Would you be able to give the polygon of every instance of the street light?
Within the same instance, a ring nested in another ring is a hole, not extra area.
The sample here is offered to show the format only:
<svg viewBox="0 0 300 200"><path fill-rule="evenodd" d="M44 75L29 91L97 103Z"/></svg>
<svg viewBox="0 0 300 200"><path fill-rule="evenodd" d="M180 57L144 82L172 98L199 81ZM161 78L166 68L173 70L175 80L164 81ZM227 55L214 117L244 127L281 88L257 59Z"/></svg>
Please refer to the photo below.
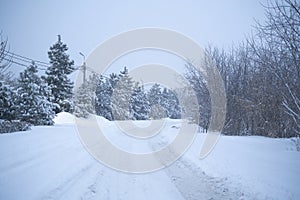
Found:
<svg viewBox="0 0 300 200"><path fill-rule="evenodd" d="M83 56L83 63L82 67L83 73L83 83L87 82L86 81L86 68L85 55L83 53L79 52L80 55Z"/></svg>
<svg viewBox="0 0 300 200"><path fill-rule="evenodd" d="M82 56L83 56L84 62L85 60L85 55L81 52L78 53Z"/></svg>

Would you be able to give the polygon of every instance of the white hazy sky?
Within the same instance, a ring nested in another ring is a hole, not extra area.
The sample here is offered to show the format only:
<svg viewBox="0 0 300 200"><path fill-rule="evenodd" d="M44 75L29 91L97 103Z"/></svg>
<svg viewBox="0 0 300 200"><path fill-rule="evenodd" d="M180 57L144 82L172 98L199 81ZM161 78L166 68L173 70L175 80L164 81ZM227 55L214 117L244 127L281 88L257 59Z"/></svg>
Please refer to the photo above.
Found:
<svg viewBox="0 0 300 200"><path fill-rule="evenodd" d="M56 35L61 34L63 42L68 45L70 55L77 65L81 65L82 59L78 52L82 52L87 55L97 46L102 42L112 36L122 32L136 28L147 27L156 27L165 28L177 31L190 37L201 45L204 46L210 43L219 47L229 48L235 42L242 41L245 36L250 33L254 23L254 19L263 20L264 11L260 3L264 3L264 0L188 0L184 1L174 0L118 0L89 0L71 1L53 0L49 1L17 0L0 0L0 27L4 36L8 36L10 51L35 59L48 62L47 52L49 48L57 39Z"/></svg>

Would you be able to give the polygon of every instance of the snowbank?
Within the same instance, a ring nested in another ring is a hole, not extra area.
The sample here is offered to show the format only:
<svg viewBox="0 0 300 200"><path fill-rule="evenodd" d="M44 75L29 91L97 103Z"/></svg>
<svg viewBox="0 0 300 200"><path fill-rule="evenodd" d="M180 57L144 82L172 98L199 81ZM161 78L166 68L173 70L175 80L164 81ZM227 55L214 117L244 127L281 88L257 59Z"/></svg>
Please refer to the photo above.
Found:
<svg viewBox="0 0 300 200"><path fill-rule="evenodd" d="M60 112L62 113L58 113L54 119L55 125L71 124L74 124L75 123L75 119L74 115L71 114L66 112Z"/></svg>
<svg viewBox="0 0 300 200"><path fill-rule="evenodd" d="M291 139L278 139L256 136L222 136L209 156L202 160L197 160L196 156L199 155L200 149L201 146L206 134L201 134L196 139L196 140L187 156L193 161L197 163L208 175L227 179L232 184L239 187L244 191L248 191L254 199L300 199L300 192L299 188L300 180L300 152L295 150L295 145Z"/></svg>

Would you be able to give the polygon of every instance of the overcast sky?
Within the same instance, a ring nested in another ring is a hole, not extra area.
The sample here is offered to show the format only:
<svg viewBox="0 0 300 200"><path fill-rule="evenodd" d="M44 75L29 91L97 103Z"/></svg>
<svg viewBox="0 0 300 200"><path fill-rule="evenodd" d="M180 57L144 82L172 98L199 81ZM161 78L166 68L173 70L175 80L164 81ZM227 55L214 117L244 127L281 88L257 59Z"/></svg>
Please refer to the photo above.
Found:
<svg viewBox="0 0 300 200"><path fill-rule="evenodd" d="M70 55L77 65L81 64L82 58L78 52L82 52L87 55L97 46L102 42L112 36L122 32L136 28L147 27L157 27L171 29L184 34L190 37L201 45L204 46L210 43L219 47L229 48L235 42L242 41L246 35L250 33L254 23L254 19L263 20L263 9L260 3L265 1L251 0L189 0L183 1L169 0L149 0L145 1L141 0L113 0L105 1L99 0L71 1L53 0L49 1L11 0L0 0L0 27L4 36L8 36L10 51L35 59L48 62L47 52L52 44L56 42L58 34L61 34L63 42L68 45Z"/></svg>

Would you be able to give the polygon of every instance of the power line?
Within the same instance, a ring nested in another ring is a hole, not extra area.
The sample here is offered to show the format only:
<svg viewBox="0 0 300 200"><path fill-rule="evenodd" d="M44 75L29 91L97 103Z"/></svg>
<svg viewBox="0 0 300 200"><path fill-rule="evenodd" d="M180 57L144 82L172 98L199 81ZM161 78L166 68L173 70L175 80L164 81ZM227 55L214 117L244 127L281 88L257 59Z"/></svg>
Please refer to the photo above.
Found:
<svg viewBox="0 0 300 200"><path fill-rule="evenodd" d="M48 66L37 63L34 61L33 60L31 61L16 57L11 56L11 58L10 56L11 60L17 60L19 63L20 61L24 63L25 62L28 66L28 64L32 64L33 61L36 65L37 65L41 67L48 68L46 67L50 67Z"/></svg>
<svg viewBox="0 0 300 200"><path fill-rule="evenodd" d="M34 62L37 67L37 69L45 71L50 65L48 63L32 59L21 55L10 52L11 51L4 50L4 51L9 57L9 59L5 58L3 59L7 61L23 67L26 67Z"/></svg>
<svg viewBox="0 0 300 200"><path fill-rule="evenodd" d="M22 63L12 60L8 59L4 57L3 59L9 62L19 65L19 66L28 67L28 65ZM46 71L46 69L39 68L37 65L37 69L41 70Z"/></svg>
<svg viewBox="0 0 300 200"><path fill-rule="evenodd" d="M29 58L25 56L20 55L6 50L4 51L9 54L18 59L17 57L21 58L19 59L29 60L26 62L31 61L29 62L35 61L33 62L39 63L48 67L50 64L46 62L36 60Z"/></svg>
<svg viewBox="0 0 300 200"><path fill-rule="evenodd" d="M13 53L9 51L5 50L5 51L8 55L10 59L4 57L4 61L5 59L7 61L23 67L27 67L34 62L37 67L37 69L44 71L48 70L46 68L50 67L51 65L51 64L41 61L36 60L29 58L28 57ZM72 66L74 67L74 71L81 70L82 70L82 66Z"/></svg>
<svg viewBox="0 0 300 200"><path fill-rule="evenodd" d="M86 68L85 55L81 52L78 53L82 56L83 56L83 63L82 67L83 75L83 83L86 83Z"/></svg>

